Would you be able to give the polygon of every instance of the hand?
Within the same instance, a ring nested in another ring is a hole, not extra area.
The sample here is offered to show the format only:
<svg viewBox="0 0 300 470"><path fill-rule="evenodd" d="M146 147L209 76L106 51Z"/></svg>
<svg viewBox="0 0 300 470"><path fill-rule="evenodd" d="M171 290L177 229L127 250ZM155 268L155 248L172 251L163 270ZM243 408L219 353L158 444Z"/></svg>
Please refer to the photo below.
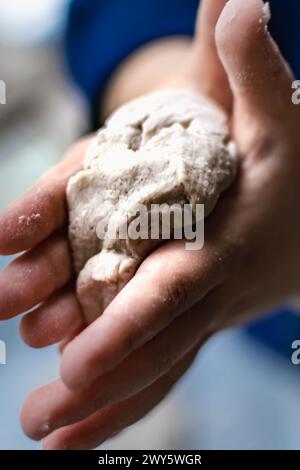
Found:
<svg viewBox="0 0 300 470"><path fill-rule="evenodd" d="M292 76L265 27L260 0L248 0L246 8L244 0L231 0L224 8L225 0L203 0L199 22L201 26L193 47L194 60L188 85L208 94L227 108L241 161L239 174L235 184L221 199L206 223L204 249L196 253L184 250L184 242L174 241L160 247L143 262L135 276L110 305L99 319L85 329L65 347L62 356L61 379L33 393L24 405L22 416L23 427L32 438L40 439L46 436L45 447L50 449L94 447L116 432L140 418L159 401L190 364L200 345L215 332L229 326L249 321L262 312L299 293L299 248L300 222L295 218L296 204L300 196L299 130L300 110L291 103L291 86ZM4 215L0 246L11 246L10 252L30 248L29 241L13 245L8 236L15 233L17 218L23 213L15 209L10 217ZM9 310L19 313L14 304L16 293L1 274L1 285L7 307L14 306ZM41 285L48 284L49 267L53 265L53 257L46 256L50 263L46 269L37 269ZM18 264L11 273L18 279L26 280L32 275L25 262L20 275ZM59 226L51 221L42 238L35 236L38 241L51 234ZM70 264L64 263L68 268L58 286L51 284L53 292L70 277ZM38 292L42 286L33 283L32 291ZM49 329L56 322L49 321ZM30 202L31 213L35 206ZM24 298L21 290L17 296ZM46 263L44 255L42 265Z"/></svg>

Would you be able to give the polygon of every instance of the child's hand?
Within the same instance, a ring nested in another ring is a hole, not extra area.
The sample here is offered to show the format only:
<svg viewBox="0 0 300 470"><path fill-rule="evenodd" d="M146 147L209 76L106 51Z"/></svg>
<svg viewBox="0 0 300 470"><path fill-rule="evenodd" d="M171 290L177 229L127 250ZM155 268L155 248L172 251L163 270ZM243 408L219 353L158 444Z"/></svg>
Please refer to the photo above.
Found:
<svg viewBox="0 0 300 470"><path fill-rule="evenodd" d="M22 415L23 426L29 435L37 439L45 437L45 448L87 448L94 447L116 432L137 420L158 403L190 364L200 345L215 332L225 327L243 322L290 297L299 295L300 263L300 222L297 216L300 197L299 127L300 123L300 109L291 103L291 74L266 30L260 0L231 0L226 6L218 22L216 33L218 55L212 31L226 0L204 0L200 22L202 26L194 47L194 72L189 80L198 88L233 110L231 115L233 132L241 159L240 173L231 190L224 194L206 224L204 249L196 253L184 250L184 242L174 241L160 247L143 262L136 275L99 318L67 345L62 354L62 379L33 393L26 402ZM32 306L68 283L72 274L67 241L61 234L52 235L64 222L64 185L73 168L63 179L62 172L56 173L59 180L48 175L51 198L42 199L34 193L1 220L1 251L13 252L29 248L49 236L50 238L1 275L1 313L16 314ZM47 303L43 313L24 319L23 332L28 338L41 317L50 330L60 322ZM33 229L39 218L29 223L26 236L16 240L18 217L40 212L43 221L50 216L47 226L41 221L37 231ZM73 321L80 327L80 313L73 292L69 291L70 302L65 301L69 327ZM45 342L40 333L39 344ZM218 54L226 70L225 75ZM226 73L232 89L227 84Z"/></svg>

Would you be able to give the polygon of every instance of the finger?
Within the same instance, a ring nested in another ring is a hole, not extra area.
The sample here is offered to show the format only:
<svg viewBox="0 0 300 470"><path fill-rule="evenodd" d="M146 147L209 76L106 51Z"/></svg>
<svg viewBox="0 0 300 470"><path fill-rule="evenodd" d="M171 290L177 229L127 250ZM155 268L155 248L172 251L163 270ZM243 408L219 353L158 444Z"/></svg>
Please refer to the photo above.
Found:
<svg viewBox="0 0 300 470"><path fill-rule="evenodd" d="M4 270L0 272L0 319L5 320L30 309L47 298L57 290L63 287L70 279L72 275L72 263L67 238L62 234L55 234L54 236L42 243L37 247L20 256L9 264Z"/></svg>
<svg viewBox="0 0 300 470"><path fill-rule="evenodd" d="M282 126L282 114L284 109L295 112L291 99L291 92L292 74L267 28L268 19L267 8L261 0L230 0L226 5L218 21L216 29L216 41L219 54L227 73L234 96L237 110L241 110L248 116L254 117L261 124L266 125L266 119L279 120Z"/></svg>
<svg viewBox="0 0 300 470"><path fill-rule="evenodd" d="M74 292L74 288L68 287L54 294L42 304L22 318L20 325L20 332L23 339L28 345L35 348L39 348L51 345L60 341L68 335L73 334L83 325L83 317L81 309Z"/></svg>
<svg viewBox="0 0 300 470"><path fill-rule="evenodd" d="M204 342L212 333L209 327L211 312L220 308L218 295L214 293L207 297L201 306L197 306L182 315L160 334L132 354L116 368L95 381L83 391L77 392L71 391L59 380L36 391L28 398L24 406L23 425L29 435L39 439L60 427L74 423L85 418L100 409L124 400L146 388L164 375L190 351ZM34 406L35 411L34 418L29 412Z"/></svg>
<svg viewBox="0 0 300 470"><path fill-rule="evenodd" d="M229 85L226 73L218 55L215 39L215 30L217 22L227 0L202 0L200 6L197 20L195 37L193 51L193 56L198 82L201 86L201 90L220 104L226 109L230 110L232 103L232 94Z"/></svg>
<svg viewBox="0 0 300 470"><path fill-rule="evenodd" d="M85 322L85 320L84 315L80 326L73 332L65 337L61 340L58 346L59 352L62 353L67 345L68 344L85 329L87 325Z"/></svg>
<svg viewBox="0 0 300 470"><path fill-rule="evenodd" d="M67 213L66 206L65 190L68 179L80 169L83 157L90 138L84 140L71 149L68 156L63 162L46 172L37 183L7 209L0 217L0 254L5 255L17 253L32 248L45 239L65 223Z"/></svg>
<svg viewBox="0 0 300 470"><path fill-rule="evenodd" d="M52 433L45 439L43 444L45 449L90 449L96 447L106 440L142 418L162 400L184 373L192 363L198 351L192 351L166 374L145 390L127 400L97 412L88 418L80 422L60 429Z"/></svg>
<svg viewBox="0 0 300 470"><path fill-rule="evenodd" d="M62 357L61 375L67 386L73 389L79 389L123 361L126 356L153 337L168 325L179 315L205 296L210 290L222 281L224 274L224 263L219 262L216 248L210 252L209 243L206 244L206 250L198 251L196 257L194 252L185 249L183 241L174 241L161 247L150 255L142 264L136 275L124 288L101 316L84 330L80 335L65 348Z"/></svg>

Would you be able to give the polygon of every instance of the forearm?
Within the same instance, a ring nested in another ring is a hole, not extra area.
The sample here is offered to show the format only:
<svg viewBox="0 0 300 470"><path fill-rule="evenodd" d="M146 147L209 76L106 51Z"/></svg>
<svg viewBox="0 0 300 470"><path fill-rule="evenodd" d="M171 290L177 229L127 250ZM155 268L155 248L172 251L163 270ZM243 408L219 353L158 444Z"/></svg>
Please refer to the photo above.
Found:
<svg viewBox="0 0 300 470"><path fill-rule="evenodd" d="M191 48L191 39L187 37L176 37L157 40L144 46L125 59L112 76L107 86L102 100L100 113L101 121L105 118L115 109L126 102L139 96L165 87L176 86L181 86L186 82L184 78L191 65L190 57Z"/></svg>

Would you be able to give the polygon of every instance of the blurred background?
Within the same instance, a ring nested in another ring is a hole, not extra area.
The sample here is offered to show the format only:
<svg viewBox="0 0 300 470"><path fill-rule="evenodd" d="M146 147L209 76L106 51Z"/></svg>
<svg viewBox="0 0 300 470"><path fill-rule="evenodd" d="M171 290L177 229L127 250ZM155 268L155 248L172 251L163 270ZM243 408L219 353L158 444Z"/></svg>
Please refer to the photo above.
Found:
<svg viewBox="0 0 300 470"><path fill-rule="evenodd" d="M298 321L294 330L287 328L287 317L291 318L291 313L285 312L272 319L284 355L267 345L271 336L269 319L249 329L224 332L210 340L200 352L192 368L167 399L145 419L109 442L103 447L121 449L158 448L215 449L300 449L300 408L299 403L300 367L293 366L289 358L291 342L297 339ZM60 160L68 146L88 129L88 109L84 99L73 86L66 69L62 44L68 4L67 0L45 0L38 2L31 0L2 0L0 4L0 79L5 81L7 88L6 105L0 105L0 211L32 184L43 171ZM0 323L0 340L5 340L7 347L7 365L0 365L0 449L38 449L41 445L27 439L20 428L19 413L23 400L30 391L54 379L58 373L59 354L56 347L40 350L32 350L21 342L18 331L19 319ZM0 257L0 269L4 267L10 259Z"/></svg>

